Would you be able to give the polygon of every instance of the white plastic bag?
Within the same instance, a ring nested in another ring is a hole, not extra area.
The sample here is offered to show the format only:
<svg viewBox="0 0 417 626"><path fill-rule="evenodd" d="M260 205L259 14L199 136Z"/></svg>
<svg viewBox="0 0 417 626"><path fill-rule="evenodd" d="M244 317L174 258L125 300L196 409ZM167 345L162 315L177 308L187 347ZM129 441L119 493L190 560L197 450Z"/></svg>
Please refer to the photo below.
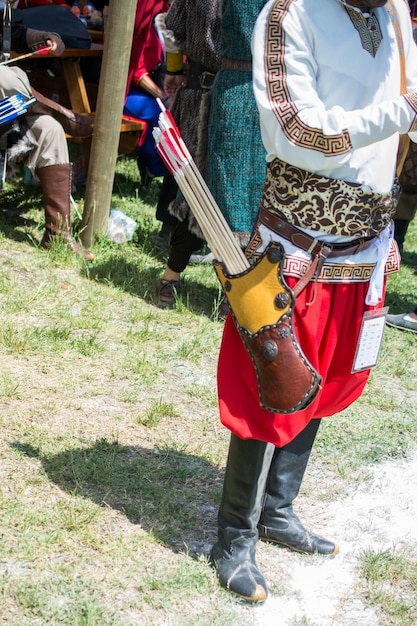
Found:
<svg viewBox="0 0 417 626"><path fill-rule="evenodd" d="M107 237L113 242L121 244L131 240L136 227L136 222L121 211L117 210L111 210L109 215L107 231Z"/></svg>

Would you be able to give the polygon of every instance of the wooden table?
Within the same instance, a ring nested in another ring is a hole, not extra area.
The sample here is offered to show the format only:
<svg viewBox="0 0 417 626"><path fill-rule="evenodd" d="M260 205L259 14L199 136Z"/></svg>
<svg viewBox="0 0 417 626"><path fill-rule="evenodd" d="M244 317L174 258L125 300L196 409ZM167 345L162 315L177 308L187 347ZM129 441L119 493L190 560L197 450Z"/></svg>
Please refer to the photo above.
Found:
<svg viewBox="0 0 417 626"><path fill-rule="evenodd" d="M81 113L91 113L92 109L90 105L89 99L80 65L80 58L101 58L103 53L104 44L92 43L90 49L76 49L66 48L62 55L60 55L66 83L71 104L71 108L75 111ZM49 56L55 56L57 55L43 55L45 58Z"/></svg>
<svg viewBox="0 0 417 626"><path fill-rule="evenodd" d="M57 59L61 62L70 104L72 110L79 113L93 113L95 108L95 103L92 105L90 101L80 64L81 59L94 58L101 58L103 54L104 44L92 42L91 47L87 49L77 48L66 48L62 54L58 55L51 53L35 56L25 60L25 63L31 62L36 59L39 60L51 58ZM120 130L121 135L119 146L119 152L123 154L128 154L134 151L137 142L145 127L145 123L140 120L133 120L122 115ZM91 144L91 140L82 143ZM18 56L18 55L12 52L12 56Z"/></svg>

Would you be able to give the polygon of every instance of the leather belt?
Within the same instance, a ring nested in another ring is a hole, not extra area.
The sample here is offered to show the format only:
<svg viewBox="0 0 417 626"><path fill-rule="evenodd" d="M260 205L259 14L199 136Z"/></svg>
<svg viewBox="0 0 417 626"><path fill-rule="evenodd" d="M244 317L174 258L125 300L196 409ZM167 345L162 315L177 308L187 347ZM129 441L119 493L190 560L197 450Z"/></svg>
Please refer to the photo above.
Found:
<svg viewBox="0 0 417 626"><path fill-rule="evenodd" d="M223 57L221 63L221 69L231 70L238 71L247 71L252 72L252 60L246 60L234 59L227 57Z"/></svg>
<svg viewBox="0 0 417 626"><path fill-rule="evenodd" d="M363 238L358 238L345 244L337 243L332 244L311 237L296 227L291 225L283 218L278 215L269 212L261 206L259 216L260 222L265 225L277 234L288 240L294 245L315 256L321 253L324 247L329 250L326 254L326 258L337 257L341 255L346 255L355 254L370 247L376 239L375 237Z"/></svg>
<svg viewBox="0 0 417 626"><path fill-rule="evenodd" d="M193 61L189 61L187 65L185 88L199 90L207 90L211 89L216 73L206 66L200 63Z"/></svg>

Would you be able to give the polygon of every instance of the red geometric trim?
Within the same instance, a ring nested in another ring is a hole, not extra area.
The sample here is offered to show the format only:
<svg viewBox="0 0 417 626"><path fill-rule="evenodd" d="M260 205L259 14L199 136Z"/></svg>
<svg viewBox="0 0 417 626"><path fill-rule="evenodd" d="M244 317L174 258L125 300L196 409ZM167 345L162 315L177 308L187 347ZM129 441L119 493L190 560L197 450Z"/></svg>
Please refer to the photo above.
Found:
<svg viewBox="0 0 417 626"><path fill-rule="evenodd" d="M363 282L369 281L375 266L374 264L347 265L339 264L325 263L318 279L318 282L330 283ZM289 255L285 257L283 269L284 276L301 277L309 267L310 263L304 259L293 255ZM385 274L390 274L398 272L400 264L400 257L397 245L393 244L391 246L385 268Z"/></svg>
<svg viewBox="0 0 417 626"><path fill-rule="evenodd" d="M351 150L352 146L347 129L337 135L325 135L321 130L307 126L299 117L297 108L290 98L286 80L285 65L284 61L285 51L284 31L280 26L286 15L290 6L294 0L276 0L271 9L267 24L265 58L266 82L273 111L286 137L293 143L299 146L315 150L327 155L344 154Z"/></svg>

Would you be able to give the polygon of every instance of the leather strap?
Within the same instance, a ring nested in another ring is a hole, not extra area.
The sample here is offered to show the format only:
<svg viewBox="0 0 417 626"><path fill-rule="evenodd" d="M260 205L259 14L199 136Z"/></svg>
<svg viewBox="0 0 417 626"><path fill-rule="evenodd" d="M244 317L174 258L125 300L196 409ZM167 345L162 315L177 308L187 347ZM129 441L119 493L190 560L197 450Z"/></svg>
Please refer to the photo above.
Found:
<svg viewBox="0 0 417 626"><path fill-rule="evenodd" d="M191 60L188 62L186 71L185 88L190 89L203 90L207 90L211 89L216 73L206 66L200 63Z"/></svg>
<svg viewBox="0 0 417 626"><path fill-rule="evenodd" d="M12 17L10 0L6 0L5 5L3 11L3 48L1 54L1 62L7 61L10 57L11 47L11 27Z"/></svg>
<svg viewBox="0 0 417 626"><path fill-rule="evenodd" d="M311 237L296 227L291 225L282 217L269 212L261 206L259 216L260 222L265 225L277 234L288 240L294 245L315 256L321 254L325 248L329 250L325 258L333 258L342 255L346 255L355 254L370 247L375 240L375 237L365 238L358 238L345 244L331 244Z"/></svg>
<svg viewBox="0 0 417 626"><path fill-rule="evenodd" d="M246 60L234 59L227 57L223 57L221 63L221 69L231 70L236 71L246 71L252 72L252 60Z"/></svg>

